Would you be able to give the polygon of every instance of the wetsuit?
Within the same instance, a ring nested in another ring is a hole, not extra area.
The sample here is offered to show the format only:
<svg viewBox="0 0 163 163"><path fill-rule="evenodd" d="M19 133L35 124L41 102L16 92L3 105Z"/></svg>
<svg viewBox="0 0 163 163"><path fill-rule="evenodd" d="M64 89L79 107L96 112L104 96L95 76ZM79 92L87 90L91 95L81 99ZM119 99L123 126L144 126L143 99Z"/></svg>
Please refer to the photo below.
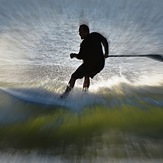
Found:
<svg viewBox="0 0 163 163"><path fill-rule="evenodd" d="M72 78L76 79L80 79L84 77L85 76L91 77L92 78L104 68L105 61L102 48L102 42L104 42L104 40L107 44L107 39L100 34L95 32L92 33L90 33L82 42L80 48L80 50L76 57L77 59L81 59L83 60L83 64L72 74Z"/></svg>

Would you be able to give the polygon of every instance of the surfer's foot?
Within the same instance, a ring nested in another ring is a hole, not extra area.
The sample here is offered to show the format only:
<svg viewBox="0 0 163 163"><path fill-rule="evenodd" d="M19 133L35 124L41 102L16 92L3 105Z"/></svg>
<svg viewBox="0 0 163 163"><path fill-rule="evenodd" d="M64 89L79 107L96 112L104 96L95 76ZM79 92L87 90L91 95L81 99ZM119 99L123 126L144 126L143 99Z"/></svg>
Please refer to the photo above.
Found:
<svg viewBox="0 0 163 163"><path fill-rule="evenodd" d="M65 91L60 97L62 99L68 98L67 97L72 89L72 87L68 86L67 87Z"/></svg>
<svg viewBox="0 0 163 163"><path fill-rule="evenodd" d="M63 93L60 97L60 99L64 99L67 98L68 94L69 93Z"/></svg>
<svg viewBox="0 0 163 163"><path fill-rule="evenodd" d="M86 92L87 92L90 85L90 80L88 76L85 76L84 78L83 87L83 91Z"/></svg>
<svg viewBox="0 0 163 163"><path fill-rule="evenodd" d="M83 87L83 91L82 89L83 92L88 92L88 87Z"/></svg>

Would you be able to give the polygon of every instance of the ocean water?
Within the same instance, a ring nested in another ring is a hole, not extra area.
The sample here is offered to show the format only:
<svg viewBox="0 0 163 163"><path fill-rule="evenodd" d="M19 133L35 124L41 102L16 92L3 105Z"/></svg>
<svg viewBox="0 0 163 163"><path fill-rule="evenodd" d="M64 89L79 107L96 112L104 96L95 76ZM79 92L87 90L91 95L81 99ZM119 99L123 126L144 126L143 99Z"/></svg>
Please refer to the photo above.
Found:
<svg viewBox="0 0 163 163"><path fill-rule="evenodd" d="M81 41L77 31L80 24L85 23L89 25L91 32L95 31L104 35L109 41L111 55L139 55L158 54L163 56L163 30L162 26L163 22L163 0L105 0L101 1L97 0L63 0L59 1L55 0L0 0L0 111L0 162L18 163L21 162L35 163L40 162L48 163L53 162L61 163L74 162L84 162L139 163L152 162L161 163L163 159L163 62L152 59L148 57L118 57L106 59L105 68L91 80L91 85L88 93L82 92L82 79L77 81L75 87L70 95L65 101L58 98L65 89L70 76L81 63L81 61L74 59L70 59L69 54L73 52L78 53Z"/></svg>

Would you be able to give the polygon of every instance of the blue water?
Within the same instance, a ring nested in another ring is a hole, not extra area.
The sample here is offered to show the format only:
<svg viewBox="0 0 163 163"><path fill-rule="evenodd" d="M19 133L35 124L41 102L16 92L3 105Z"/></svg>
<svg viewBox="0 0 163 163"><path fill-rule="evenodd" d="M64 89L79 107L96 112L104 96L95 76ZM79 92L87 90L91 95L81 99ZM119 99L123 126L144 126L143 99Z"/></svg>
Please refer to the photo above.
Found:
<svg viewBox="0 0 163 163"><path fill-rule="evenodd" d="M46 111L54 110L59 108L70 111L80 116L83 110L89 107L94 108L98 106L110 108L119 108L122 106L144 110L155 108L163 108L163 63L147 57L129 58L107 58L105 68L91 81L91 85L88 94L82 93L82 80L78 80L72 93L65 102L58 99L58 97L64 90L71 75L81 63L81 61L69 58L69 54L73 52L78 53L81 41L78 32L78 28L80 24L85 23L89 25L91 31L101 32L109 41L111 55L158 54L163 56L163 30L162 26L163 22L163 0L113 0L63 0L59 1L55 0L0 0L0 94L0 125L3 129L3 125L10 127L15 124L20 123L25 123L30 117L40 116ZM104 141L101 142L101 146L95 145L98 151L101 147L103 150L100 155L96 154L86 158L81 157L79 161L88 162L106 162L109 160L112 162L162 162L161 152L158 158L155 152L162 148L162 137L158 142L143 138L143 142L146 142L146 155L143 155L143 150L138 151L132 155L123 143L122 149L118 146L118 149L129 153L126 157L114 158L110 158L112 150L103 145ZM61 152L49 155L37 153L32 155L31 162L55 162L77 162L76 155L70 152L66 156ZM13 161L22 162L22 158L27 163L29 155L25 152L22 153L14 148L9 146L6 150L3 150L0 157L0 162L11 162ZM130 134L124 137L129 145L136 144L140 141ZM93 148L94 143L86 145L86 148ZM4 147L3 143L0 139L0 147ZM114 150L117 147L114 143ZM142 158L138 158L142 153ZM150 148L154 153L151 154ZM95 139L92 135L91 139ZM72 147L72 151L76 149ZM160 146L154 147L159 144ZM133 145L133 151L135 146Z"/></svg>

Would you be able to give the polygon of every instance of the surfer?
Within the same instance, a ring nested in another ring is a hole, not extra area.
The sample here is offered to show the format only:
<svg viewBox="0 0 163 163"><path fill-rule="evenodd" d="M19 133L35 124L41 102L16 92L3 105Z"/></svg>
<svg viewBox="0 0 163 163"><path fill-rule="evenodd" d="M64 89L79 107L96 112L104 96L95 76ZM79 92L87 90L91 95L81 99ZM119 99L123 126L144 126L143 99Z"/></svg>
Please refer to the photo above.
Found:
<svg viewBox="0 0 163 163"><path fill-rule="evenodd" d="M61 96L61 98L63 98L67 97L67 96L73 88L77 79L80 79L84 77L83 88L84 91L87 91L90 85L90 78L92 78L104 68L105 60L105 58L107 58L109 54L109 47L107 39L99 33L95 32L90 33L89 28L87 25L83 24L79 26L79 34L81 38L83 41L81 42L80 49L78 54L74 53L71 53L70 55L70 59L75 58L83 60L83 62L71 76L71 77L68 83L67 87L65 91ZM104 54L103 52L103 48L104 46Z"/></svg>

